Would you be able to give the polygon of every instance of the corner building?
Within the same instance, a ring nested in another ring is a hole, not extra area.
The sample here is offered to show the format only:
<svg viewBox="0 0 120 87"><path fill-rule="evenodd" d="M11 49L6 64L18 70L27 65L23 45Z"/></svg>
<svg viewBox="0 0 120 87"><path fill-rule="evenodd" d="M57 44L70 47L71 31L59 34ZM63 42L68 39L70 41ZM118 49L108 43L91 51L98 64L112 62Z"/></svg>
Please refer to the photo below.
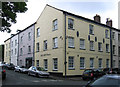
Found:
<svg viewBox="0 0 120 87"><path fill-rule="evenodd" d="M100 16L96 15L94 20L91 20L74 14L58 9L48 5L46 5L46 6L38 19L35 26L35 66L37 66L44 67L48 72L61 75L63 76L67 75L68 76L82 75L82 74L85 69L94 68L101 68L110 67L111 63L111 51L110 42L111 38L110 29L115 29L109 26L110 25L101 24L99 18L98 19L98 20L95 18Z"/></svg>

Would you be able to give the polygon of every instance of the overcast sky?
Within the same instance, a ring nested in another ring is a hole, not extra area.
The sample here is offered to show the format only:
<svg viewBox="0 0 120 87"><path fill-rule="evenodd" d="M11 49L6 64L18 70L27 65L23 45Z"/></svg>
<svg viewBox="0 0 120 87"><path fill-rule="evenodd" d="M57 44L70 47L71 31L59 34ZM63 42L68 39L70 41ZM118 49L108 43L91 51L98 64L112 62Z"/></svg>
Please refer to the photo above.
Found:
<svg viewBox="0 0 120 87"><path fill-rule="evenodd" d="M67 1L63 0L28 0L27 4L28 10L27 12L23 13L21 13L17 14L17 22L16 24L12 24L11 30L13 31L9 34L5 32L0 32L0 44L4 44L4 41L9 38L11 34L15 34L17 29L23 30L24 29L35 22L36 22L36 21L40 15L44 8L46 4L48 4L57 8L73 13L77 15L79 15L93 20L93 15L94 17L97 13L98 14L101 16L101 21L104 25L106 22L106 18L109 18L113 20L113 27L118 28L118 1L120 1L120 0L65 0Z"/></svg>

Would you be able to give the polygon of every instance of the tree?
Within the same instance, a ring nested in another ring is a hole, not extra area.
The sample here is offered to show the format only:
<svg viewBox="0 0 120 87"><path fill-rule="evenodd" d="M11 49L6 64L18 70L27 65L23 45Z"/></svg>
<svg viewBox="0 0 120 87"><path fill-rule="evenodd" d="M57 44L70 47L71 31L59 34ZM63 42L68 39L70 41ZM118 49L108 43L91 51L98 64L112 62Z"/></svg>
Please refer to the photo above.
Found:
<svg viewBox="0 0 120 87"><path fill-rule="evenodd" d="M26 6L28 5L24 2L2 2L2 26L0 28L1 33L2 32L7 31L9 34L11 31L11 29L10 28L13 22L14 24L18 21L16 21L17 13L25 13L28 9Z"/></svg>

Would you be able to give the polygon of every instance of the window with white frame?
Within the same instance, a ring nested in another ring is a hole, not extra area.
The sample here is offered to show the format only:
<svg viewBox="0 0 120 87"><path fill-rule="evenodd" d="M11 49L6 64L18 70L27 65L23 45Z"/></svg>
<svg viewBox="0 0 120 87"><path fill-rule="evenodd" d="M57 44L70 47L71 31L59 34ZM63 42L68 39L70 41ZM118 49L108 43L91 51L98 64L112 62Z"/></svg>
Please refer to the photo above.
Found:
<svg viewBox="0 0 120 87"><path fill-rule="evenodd" d="M15 47L17 44L17 40L15 40Z"/></svg>
<svg viewBox="0 0 120 87"><path fill-rule="evenodd" d="M44 43L44 50L47 50L47 40L45 40Z"/></svg>
<svg viewBox="0 0 120 87"><path fill-rule="evenodd" d="M80 39L80 49L85 49L85 40L84 39Z"/></svg>
<svg viewBox="0 0 120 87"><path fill-rule="evenodd" d="M17 52L16 48L15 47L15 56Z"/></svg>
<svg viewBox="0 0 120 87"><path fill-rule="evenodd" d="M109 52L109 44L106 44L106 52Z"/></svg>
<svg viewBox="0 0 120 87"><path fill-rule="evenodd" d="M115 56L115 45L113 45L113 53Z"/></svg>
<svg viewBox="0 0 120 87"><path fill-rule="evenodd" d="M74 25L74 20L70 18L68 18L68 29L72 29L73 31Z"/></svg>
<svg viewBox="0 0 120 87"><path fill-rule="evenodd" d="M6 43L6 48L7 50L8 46Z"/></svg>
<svg viewBox="0 0 120 87"><path fill-rule="evenodd" d="M53 22L53 30L57 30L58 28L58 22L56 18Z"/></svg>
<svg viewBox="0 0 120 87"><path fill-rule="evenodd" d="M13 46L13 40L12 42L12 48Z"/></svg>
<svg viewBox="0 0 120 87"><path fill-rule="evenodd" d="M38 68L39 64L39 60L36 60L36 65Z"/></svg>
<svg viewBox="0 0 120 87"><path fill-rule="evenodd" d="M100 58L98 61L98 63L99 65L98 64L99 68L102 68L102 59Z"/></svg>
<svg viewBox="0 0 120 87"><path fill-rule="evenodd" d="M57 48L58 46L58 38L56 37L57 38L53 38L53 48Z"/></svg>
<svg viewBox="0 0 120 87"><path fill-rule="evenodd" d="M57 58L53 58L53 70L58 70L58 59Z"/></svg>
<svg viewBox="0 0 120 87"><path fill-rule="evenodd" d="M44 59L44 69L47 70L48 68L48 63L47 59Z"/></svg>
<svg viewBox="0 0 120 87"><path fill-rule="evenodd" d="M11 56L11 52L9 50L9 56Z"/></svg>
<svg viewBox="0 0 120 87"><path fill-rule="evenodd" d="M36 43L36 52L39 52L39 43L40 42Z"/></svg>
<svg viewBox="0 0 120 87"><path fill-rule="evenodd" d="M102 51L102 43L100 42L98 42L98 51Z"/></svg>
<svg viewBox="0 0 120 87"><path fill-rule="evenodd" d="M21 44L23 41L23 36L21 36L21 40L20 38Z"/></svg>
<svg viewBox="0 0 120 87"><path fill-rule="evenodd" d="M120 43L120 34L118 34L118 40Z"/></svg>
<svg viewBox="0 0 120 87"><path fill-rule="evenodd" d="M74 48L74 38L72 37L68 37L68 47L73 48Z"/></svg>
<svg viewBox="0 0 120 87"><path fill-rule="evenodd" d="M41 36L40 35L40 28L37 28L37 37Z"/></svg>
<svg viewBox="0 0 120 87"><path fill-rule="evenodd" d="M105 37L108 38L109 38L109 31L107 30L105 30Z"/></svg>
<svg viewBox="0 0 120 87"><path fill-rule="evenodd" d="M28 53L31 53L31 46L28 46Z"/></svg>
<svg viewBox="0 0 120 87"><path fill-rule="evenodd" d="M115 39L115 32L112 32L112 39Z"/></svg>
<svg viewBox="0 0 120 87"><path fill-rule="evenodd" d="M68 69L74 69L74 57L73 56L69 56L68 61Z"/></svg>
<svg viewBox="0 0 120 87"><path fill-rule="evenodd" d="M31 32L29 32L28 35L28 40L31 40Z"/></svg>
<svg viewBox="0 0 120 87"><path fill-rule="evenodd" d="M94 68L94 58L90 58L90 68Z"/></svg>
<svg viewBox="0 0 120 87"><path fill-rule="evenodd" d="M6 58L7 56L7 50L6 52Z"/></svg>
<svg viewBox="0 0 120 87"><path fill-rule="evenodd" d="M80 59L80 69L85 68L85 59L86 58L82 57Z"/></svg>
<svg viewBox="0 0 120 87"><path fill-rule="evenodd" d="M109 68L109 59L106 59L106 68Z"/></svg>
<svg viewBox="0 0 120 87"><path fill-rule="evenodd" d="M94 41L90 41L90 50L94 50Z"/></svg>
<svg viewBox="0 0 120 87"><path fill-rule="evenodd" d="M116 60L113 60L113 68L115 68Z"/></svg>
<svg viewBox="0 0 120 87"><path fill-rule="evenodd" d="M23 50L24 49L20 48L20 55L23 55Z"/></svg>
<svg viewBox="0 0 120 87"><path fill-rule="evenodd" d="M13 55L13 49L12 48L11 52L12 50L11 55Z"/></svg>
<svg viewBox="0 0 120 87"><path fill-rule="evenodd" d="M89 25L89 34L94 34L94 26L90 24Z"/></svg>

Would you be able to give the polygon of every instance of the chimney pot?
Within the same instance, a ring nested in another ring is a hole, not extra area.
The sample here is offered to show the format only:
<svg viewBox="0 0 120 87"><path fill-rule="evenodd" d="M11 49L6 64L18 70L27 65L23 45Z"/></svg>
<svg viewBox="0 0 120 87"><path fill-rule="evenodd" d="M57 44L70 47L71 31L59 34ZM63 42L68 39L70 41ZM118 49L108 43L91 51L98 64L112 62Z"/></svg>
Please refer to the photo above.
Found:
<svg viewBox="0 0 120 87"><path fill-rule="evenodd" d="M106 25L112 27L112 20L109 18L107 18L106 21Z"/></svg>

